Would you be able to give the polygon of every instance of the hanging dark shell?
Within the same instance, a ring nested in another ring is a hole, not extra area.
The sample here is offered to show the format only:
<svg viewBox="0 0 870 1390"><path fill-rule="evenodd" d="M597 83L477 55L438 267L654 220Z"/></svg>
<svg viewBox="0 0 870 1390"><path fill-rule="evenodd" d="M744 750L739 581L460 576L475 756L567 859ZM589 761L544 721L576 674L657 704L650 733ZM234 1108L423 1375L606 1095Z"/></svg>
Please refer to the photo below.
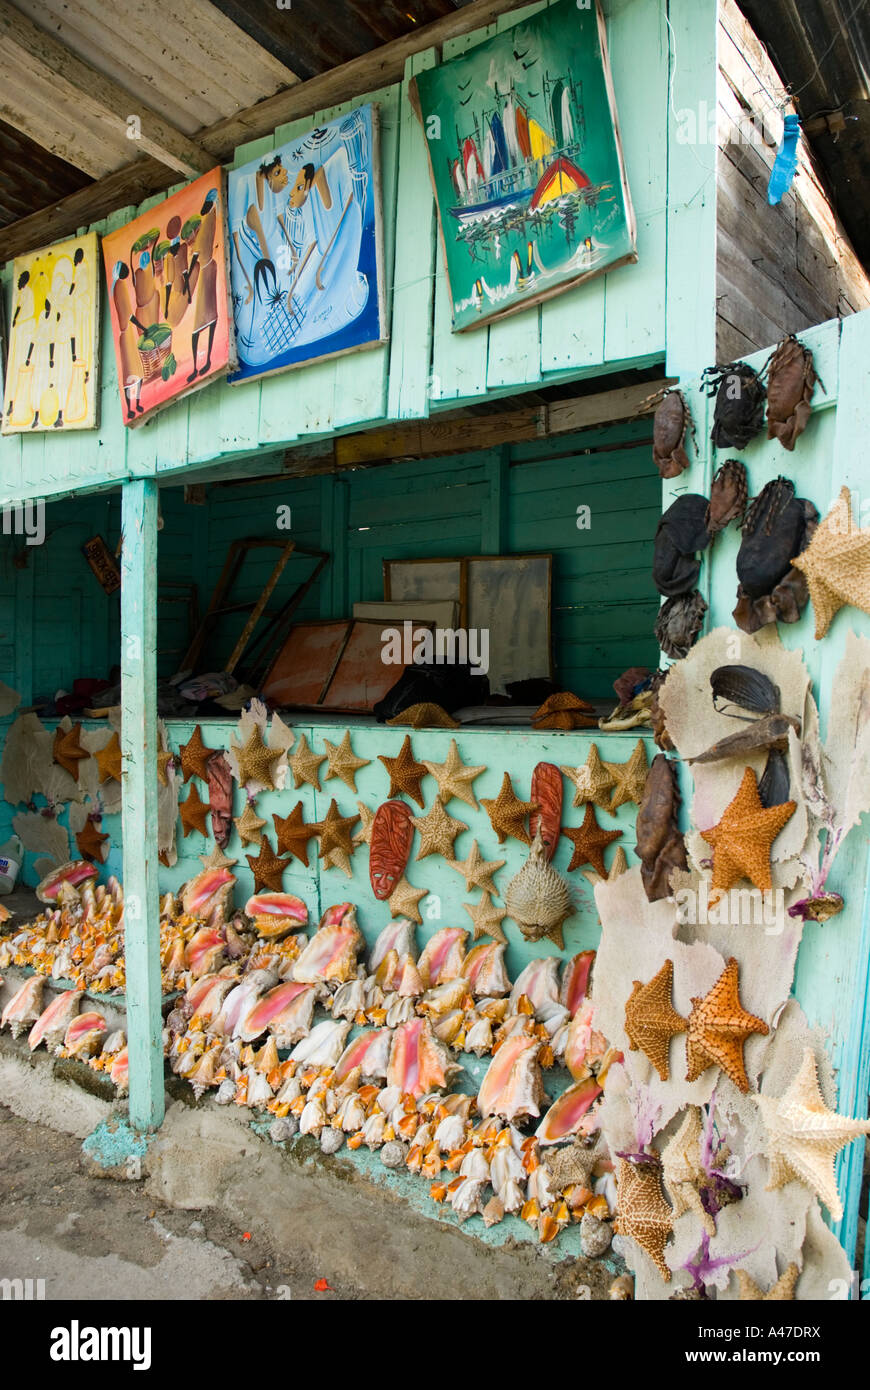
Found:
<svg viewBox="0 0 870 1390"><path fill-rule="evenodd" d="M728 459L716 473L711 486L710 499L705 518L706 529L712 537L721 531L734 520L742 520L748 503L748 481L745 467L741 461L736 459Z"/></svg>
<svg viewBox="0 0 870 1390"><path fill-rule="evenodd" d="M703 387L709 396L716 395L711 441L716 448L744 448L762 429L764 414L765 389L757 373L745 362L740 361L708 368L702 374Z"/></svg>
<svg viewBox="0 0 870 1390"><path fill-rule="evenodd" d="M784 752L777 747L771 747L763 774L758 784L759 796L762 806L766 808L781 805L790 799L790 777L788 763Z"/></svg>
<svg viewBox="0 0 870 1390"><path fill-rule="evenodd" d="M718 667L709 676L714 706L718 710L720 700L761 715L778 712L781 706L781 694L779 688L768 676L754 668L743 665L731 664Z"/></svg>
<svg viewBox="0 0 870 1390"><path fill-rule="evenodd" d="M682 393L674 388L665 392L655 412L653 422L653 457L662 479L675 478L689 467L689 461L684 446L687 429L694 430L688 405Z"/></svg>
<svg viewBox="0 0 870 1390"><path fill-rule="evenodd" d="M668 897L671 891L670 880L674 869L688 870L685 842L678 826L678 816L681 798L678 790L675 764L660 753L652 761L636 822L636 852L641 862L641 877L648 900L652 902Z"/></svg>
<svg viewBox="0 0 870 1390"><path fill-rule="evenodd" d="M685 594L694 588L700 571L700 559L697 553L706 549L710 541L705 522L708 499L702 495L689 493L677 498L662 515L658 524L654 541L653 580L660 594L666 597Z"/></svg>
<svg viewBox="0 0 870 1390"><path fill-rule="evenodd" d="M750 634L772 621L797 622L808 600L808 589L804 573L792 566L791 561L807 547L818 525L819 514L810 500L794 496L794 485L783 476L768 483L749 508L742 528L743 536L737 558L738 601L733 613L736 624Z"/></svg>
<svg viewBox="0 0 870 1390"><path fill-rule="evenodd" d="M700 633L707 608L706 602L696 589L690 593L669 598L660 608L654 628L654 634L663 652L673 659L682 659L687 655Z"/></svg>
<svg viewBox="0 0 870 1390"><path fill-rule="evenodd" d="M779 344L770 362L767 380L767 398L768 404L767 439L777 438L786 450L793 451L796 440L806 427L811 411L811 400L817 377L814 369L812 353L791 334Z"/></svg>

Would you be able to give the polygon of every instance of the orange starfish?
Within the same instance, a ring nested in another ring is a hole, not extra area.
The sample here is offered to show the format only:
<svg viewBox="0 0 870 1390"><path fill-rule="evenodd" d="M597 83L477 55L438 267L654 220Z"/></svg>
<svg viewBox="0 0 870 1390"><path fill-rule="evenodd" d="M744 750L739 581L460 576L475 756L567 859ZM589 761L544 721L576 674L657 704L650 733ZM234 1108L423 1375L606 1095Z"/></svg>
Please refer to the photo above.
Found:
<svg viewBox="0 0 870 1390"><path fill-rule="evenodd" d="M120 783L122 775L122 757L118 734L116 730L103 748L97 751L94 755L99 767L99 780L100 784L112 779Z"/></svg>
<svg viewBox="0 0 870 1390"><path fill-rule="evenodd" d="M653 1150L649 1163L636 1164L620 1158L617 1177L618 1217L614 1224L614 1231L623 1236L629 1236L651 1258L665 1281L671 1281L671 1272L664 1259L665 1244L673 1229L671 1209L663 1194L657 1157Z"/></svg>
<svg viewBox="0 0 870 1390"><path fill-rule="evenodd" d="M739 998L739 972L736 958L730 957L724 971L707 995L702 998L691 998L692 1007L687 1026L687 1082L695 1081L709 1066L719 1066L743 1094L748 1093L749 1085L743 1057L743 1043L752 1034L768 1035L770 1029L764 1021L744 1010Z"/></svg>
<svg viewBox="0 0 870 1390"><path fill-rule="evenodd" d="M586 803L586 811L582 825L578 827L563 827L562 832L575 846L568 868L569 873L583 864L590 863L602 877L607 877L607 870L604 863L603 852L607 846L623 834L622 830L606 831L598 825L592 801Z"/></svg>
<svg viewBox="0 0 870 1390"><path fill-rule="evenodd" d="M183 837L186 838L193 829L206 836L208 834L205 823L210 811L210 803L202 801L195 783L193 784L186 800L179 802L179 812L183 828Z"/></svg>
<svg viewBox="0 0 870 1390"><path fill-rule="evenodd" d="M307 846L309 840L318 834L320 829L319 823L304 823L303 803L301 799L286 818L273 813L272 817L275 828L278 854L288 853L307 867L309 863Z"/></svg>
<svg viewBox="0 0 870 1390"><path fill-rule="evenodd" d="M642 1050L664 1081L669 1080L669 1047L671 1038L686 1031L686 1021L672 1006L673 962L667 958L658 973L646 984L634 979L632 993L625 1005L625 1030L629 1040L630 1050Z"/></svg>
<svg viewBox="0 0 870 1390"><path fill-rule="evenodd" d="M416 761L413 756L410 736L406 735L399 753L395 758L379 754L379 759L384 765L390 776L389 798L404 793L417 802L422 809L424 802L420 784L427 771L426 766Z"/></svg>
<svg viewBox="0 0 870 1390"><path fill-rule="evenodd" d="M201 726L197 724L191 737L187 744L180 746L180 760L185 784L194 775L204 781L208 781L208 762L216 750L207 748L203 742Z"/></svg>
<svg viewBox="0 0 870 1390"><path fill-rule="evenodd" d="M283 891L283 874L288 862L274 853L267 836L263 835L260 843L258 856L249 855L245 856L254 876L254 893L259 893L263 888L279 893Z"/></svg>
<svg viewBox="0 0 870 1390"><path fill-rule="evenodd" d="M737 793L716 825L700 832L703 839L713 847L713 888L726 891L745 876L762 892L771 889L770 855L773 842L796 809L796 802L790 801L765 809L760 800L755 772L747 766Z"/></svg>
<svg viewBox="0 0 870 1390"><path fill-rule="evenodd" d="M103 844L110 839L109 835L99 831L96 823L89 818L81 830L75 834L76 844L80 855L89 862L104 863L102 851Z"/></svg>
<svg viewBox="0 0 870 1390"><path fill-rule="evenodd" d="M81 746L80 741L82 729L81 722L77 722L69 731L63 730L60 726L56 727L53 745L53 761L62 767L78 781L79 769L79 762L90 757L88 751Z"/></svg>
<svg viewBox="0 0 870 1390"><path fill-rule="evenodd" d="M496 832L500 845L510 836L528 845L532 842L524 823L527 815L531 812L540 809L535 802L524 802L515 796L509 773L505 772L498 796L493 799L480 798L480 803L486 810L493 828Z"/></svg>

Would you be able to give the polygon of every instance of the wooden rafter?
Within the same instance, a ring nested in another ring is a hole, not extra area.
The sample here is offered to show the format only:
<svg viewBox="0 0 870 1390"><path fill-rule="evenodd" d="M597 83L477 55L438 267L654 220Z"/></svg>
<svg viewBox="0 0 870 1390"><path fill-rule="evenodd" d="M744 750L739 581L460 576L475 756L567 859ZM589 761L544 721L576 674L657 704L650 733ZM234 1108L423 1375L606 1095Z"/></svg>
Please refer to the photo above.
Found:
<svg viewBox="0 0 870 1390"><path fill-rule="evenodd" d="M519 7L525 0L474 0L459 10L309 80L286 89L195 134L194 146L207 152L211 164L228 160L238 145L270 134L280 125L403 80L406 59L413 54L489 24L503 14ZM100 220L119 207L135 204L167 186L165 157L145 156L66 198L0 231L0 262ZM0 0L4 12L15 13L5 0Z"/></svg>
<svg viewBox="0 0 870 1390"><path fill-rule="evenodd" d="M135 148L167 168L193 178L215 164L209 153L120 85L85 62L5 0L0 0L0 40L3 46L4 65L15 78L13 93L6 85L0 98L0 116L11 125L85 173L102 173L105 167L89 153L86 139L76 139L75 113L86 113L108 127L110 134L117 133L118 142L126 138L128 117L133 113L140 123ZM57 136L46 144L46 112L37 94L48 83L57 102L56 110L66 109L66 119L57 122ZM34 96L28 100L26 93L33 86Z"/></svg>

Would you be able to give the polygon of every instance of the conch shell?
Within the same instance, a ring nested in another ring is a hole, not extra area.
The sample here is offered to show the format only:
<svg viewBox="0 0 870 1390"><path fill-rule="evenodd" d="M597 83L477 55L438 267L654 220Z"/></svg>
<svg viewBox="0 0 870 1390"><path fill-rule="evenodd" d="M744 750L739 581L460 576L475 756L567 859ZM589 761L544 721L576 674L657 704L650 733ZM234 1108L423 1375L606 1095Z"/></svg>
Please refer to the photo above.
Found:
<svg viewBox="0 0 870 1390"><path fill-rule="evenodd" d="M537 1142L547 1145L557 1143L583 1131L583 1119L592 1104L602 1093L602 1089L592 1077L588 1077L569 1086L548 1110L536 1132Z"/></svg>
<svg viewBox="0 0 870 1390"><path fill-rule="evenodd" d="M510 1122L530 1116L540 1116L540 1106L546 1102L538 1056L542 1043L536 1038L520 1034L506 1040L495 1055L483 1079L478 1096L478 1108L481 1116L498 1115Z"/></svg>
<svg viewBox="0 0 870 1390"><path fill-rule="evenodd" d="M261 996L244 1015L238 1030L238 1036L246 1043L252 1042L267 1029L278 1047L289 1047L298 1042L310 1032L317 990L312 986L297 982L281 983Z"/></svg>
<svg viewBox="0 0 870 1390"><path fill-rule="evenodd" d="M509 993L511 986L504 963L504 954L507 947L502 943L479 943L469 951L462 964L461 974L467 981L472 993L476 997L490 997L503 996Z"/></svg>
<svg viewBox="0 0 870 1390"><path fill-rule="evenodd" d="M505 902L508 914L516 923L526 940L537 941L545 937L551 939L560 950L564 948L562 924L573 910L568 884L549 862L540 825L525 864L508 885L505 896Z"/></svg>
<svg viewBox="0 0 870 1390"><path fill-rule="evenodd" d="M346 909L338 922L325 922L333 908L327 912L321 920L321 926L305 947L295 964L293 974L295 981L314 984L324 981L347 982L356 974L356 956L365 942L356 922L354 908L349 905L341 905Z"/></svg>
<svg viewBox="0 0 870 1390"><path fill-rule="evenodd" d="M17 1038L26 1026L33 1024L38 1020L42 1011L42 997L45 981L44 976L36 975L26 980L8 1001L0 1019L0 1028L5 1028L9 1023L13 1038Z"/></svg>
<svg viewBox="0 0 870 1390"><path fill-rule="evenodd" d="M465 929L457 927L448 927L437 931L426 944L417 962L419 973L423 983L427 989L444 982L457 978L461 975L468 933Z"/></svg>
<svg viewBox="0 0 870 1390"><path fill-rule="evenodd" d="M67 1029L64 1039L64 1049L67 1054L73 1056L86 1056L94 1054L107 1033L106 1020L101 1013L94 1011L77 1015L72 1021Z"/></svg>
<svg viewBox="0 0 870 1390"><path fill-rule="evenodd" d="M65 884L71 888L76 888L86 880L98 878L98 871L93 865L84 860L77 860L68 862L51 870L41 881L36 889L36 895L41 903L55 903L62 888Z"/></svg>
<svg viewBox="0 0 870 1390"><path fill-rule="evenodd" d="M245 905L245 914L252 919L259 935L269 940L277 941L292 930L306 926L308 918L307 907L303 900L291 894L280 892L270 892L253 895Z"/></svg>
<svg viewBox="0 0 870 1390"><path fill-rule="evenodd" d="M226 910L231 898L235 877L227 868L210 868L202 871L184 885L181 891L183 911L187 914L209 920L214 925L223 925L226 919Z"/></svg>
<svg viewBox="0 0 870 1390"><path fill-rule="evenodd" d="M451 1061L445 1048L435 1037L428 1022L421 1019L414 1019L399 1026L394 1032L387 1074L387 1086L399 1086L402 1094L409 1093L416 1097L435 1090L446 1089L461 1068Z"/></svg>
<svg viewBox="0 0 870 1390"><path fill-rule="evenodd" d="M69 990L57 995L39 1016L28 1035L28 1044L32 1052L44 1041L49 1051L60 1045L70 1023L77 1012L84 991L78 990Z"/></svg>

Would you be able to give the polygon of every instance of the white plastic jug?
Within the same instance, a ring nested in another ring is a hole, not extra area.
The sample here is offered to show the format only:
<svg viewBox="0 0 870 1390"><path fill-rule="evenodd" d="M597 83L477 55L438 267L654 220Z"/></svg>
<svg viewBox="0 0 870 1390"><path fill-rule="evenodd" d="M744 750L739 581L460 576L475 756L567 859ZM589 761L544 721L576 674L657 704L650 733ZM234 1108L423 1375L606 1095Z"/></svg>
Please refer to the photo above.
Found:
<svg viewBox="0 0 870 1390"><path fill-rule="evenodd" d="M0 896L12 892L19 872L23 855L23 845L16 835L0 847Z"/></svg>

